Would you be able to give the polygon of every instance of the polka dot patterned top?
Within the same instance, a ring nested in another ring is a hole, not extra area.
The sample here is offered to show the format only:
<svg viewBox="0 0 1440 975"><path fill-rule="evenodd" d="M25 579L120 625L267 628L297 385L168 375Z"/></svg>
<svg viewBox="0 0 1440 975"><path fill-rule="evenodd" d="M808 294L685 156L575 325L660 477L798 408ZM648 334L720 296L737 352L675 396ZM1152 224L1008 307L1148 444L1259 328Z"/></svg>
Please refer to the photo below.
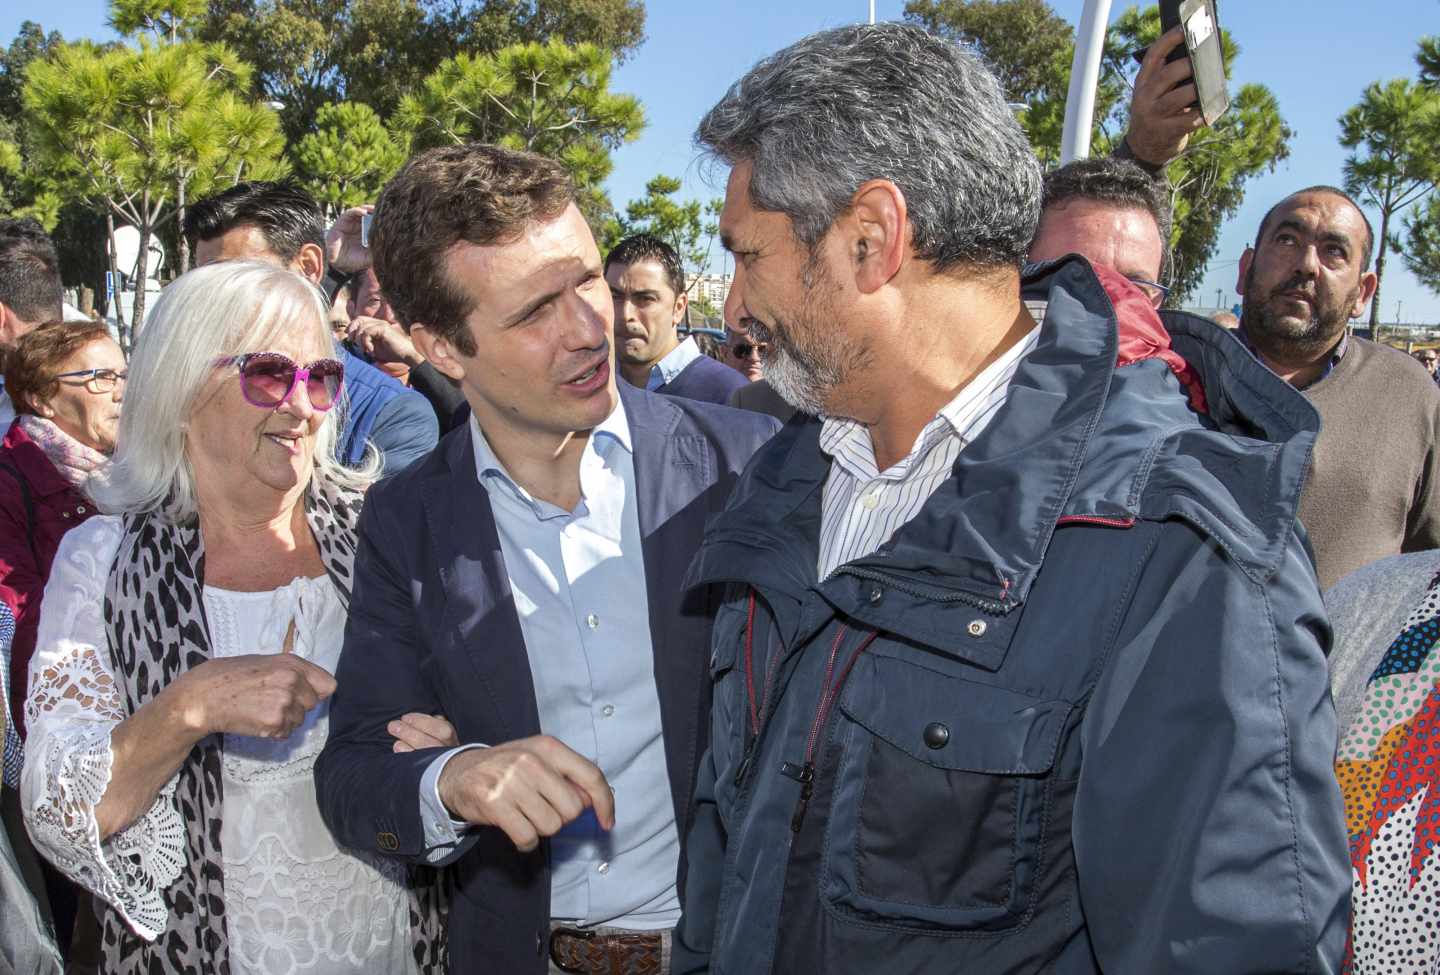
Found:
<svg viewBox="0 0 1440 975"><path fill-rule="evenodd" d="M1440 579L1438 575L1393 640L1368 682L1359 717L1340 744L1336 768L1345 803L1353 879L1353 922L1343 972L1359 975L1391 975L1436 970L1440 963L1440 871L1433 856L1440 837L1440 652Z"/></svg>

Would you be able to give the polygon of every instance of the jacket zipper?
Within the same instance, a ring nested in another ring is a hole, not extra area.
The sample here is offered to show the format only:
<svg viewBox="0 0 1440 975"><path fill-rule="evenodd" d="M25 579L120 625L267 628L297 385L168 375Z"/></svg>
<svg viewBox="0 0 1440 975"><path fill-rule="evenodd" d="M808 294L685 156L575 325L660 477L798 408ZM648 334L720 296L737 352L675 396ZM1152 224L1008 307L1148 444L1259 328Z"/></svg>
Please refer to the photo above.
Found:
<svg viewBox="0 0 1440 975"><path fill-rule="evenodd" d="M850 567L844 567L836 572L852 575L859 578L882 583L896 590L918 598L939 602L957 602L973 606L991 615L1004 615L1012 607L1004 602L977 597L966 593L937 594L933 591L924 591L897 581L893 577L878 573Z"/></svg>

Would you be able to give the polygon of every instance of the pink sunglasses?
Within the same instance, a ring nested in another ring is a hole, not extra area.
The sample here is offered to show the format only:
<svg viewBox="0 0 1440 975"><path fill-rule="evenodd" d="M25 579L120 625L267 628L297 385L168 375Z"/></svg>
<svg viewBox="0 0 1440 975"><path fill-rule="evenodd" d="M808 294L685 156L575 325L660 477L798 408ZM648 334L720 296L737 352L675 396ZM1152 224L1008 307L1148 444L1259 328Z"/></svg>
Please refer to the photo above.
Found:
<svg viewBox="0 0 1440 975"><path fill-rule="evenodd" d="M297 384L303 382L312 408L321 413L333 408L343 386L344 366L339 360L328 358L316 360L302 367L283 354L272 352L258 352L237 356L220 358L214 361L215 367L238 366L242 394L248 403L259 408L270 409L278 407L288 399Z"/></svg>

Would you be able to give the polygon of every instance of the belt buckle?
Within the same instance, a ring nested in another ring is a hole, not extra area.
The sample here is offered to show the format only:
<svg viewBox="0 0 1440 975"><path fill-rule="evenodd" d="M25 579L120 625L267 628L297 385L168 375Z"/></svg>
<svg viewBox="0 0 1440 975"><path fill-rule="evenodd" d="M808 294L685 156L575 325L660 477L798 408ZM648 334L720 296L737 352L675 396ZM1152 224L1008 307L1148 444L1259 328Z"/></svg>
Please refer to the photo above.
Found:
<svg viewBox="0 0 1440 975"><path fill-rule="evenodd" d="M572 973L585 973L589 971L588 967L573 967L557 956L556 947L557 936L568 937L583 941L593 941L597 935L593 929L588 929L560 926L552 929L549 938L549 956L552 963L563 972Z"/></svg>

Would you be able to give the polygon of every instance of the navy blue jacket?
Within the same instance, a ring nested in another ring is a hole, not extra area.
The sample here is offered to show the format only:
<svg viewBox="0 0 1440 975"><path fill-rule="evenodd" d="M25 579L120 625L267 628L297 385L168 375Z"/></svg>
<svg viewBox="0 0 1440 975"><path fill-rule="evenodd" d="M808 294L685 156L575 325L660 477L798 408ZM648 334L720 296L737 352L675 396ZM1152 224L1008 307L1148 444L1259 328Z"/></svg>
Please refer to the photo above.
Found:
<svg viewBox="0 0 1440 975"><path fill-rule="evenodd" d="M722 405L728 405L731 395L749 382L741 373L707 356L703 355L693 361L672 380L658 387L655 392L663 394Z"/></svg>
<svg viewBox="0 0 1440 975"><path fill-rule="evenodd" d="M357 466L363 461L367 444L372 442L384 460L384 472L388 475L403 469L431 451L438 441L439 427L434 412L425 398L343 347L346 406L337 446L341 462L349 466Z"/></svg>
<svg viewBox="0 0 1440 975"><path fill-rule="evenodd" d="M712 746L701 767L673 971L721 975L1031 973L1091 975L1337 972L1349 917L1350 874L1341 799L1332 768L1337 735L1324 658L1331 638L1312 565L1297 531L1296 510L1319 420L1312 407L1219 327L1190 317L1167 318L1168 336L1136 288L1075 258L1031 272L1024 297L1050 301L1037 346L1016 371L1008 399L915 518L877 551L817 580L820 500L830 461L818 448L819 424L793 421L753 459L727 510L712 525L690 581L729 586L714 628ZM837 688L825 712L821 686Z"/></svg>
<svg viewBox="0 0 1440 975"><path fill-rule="evenodd" d="M320 810L338 842L349 847L415 861L425 850L419 806L419 780L441 749L395 755L386 723L407 712L442 713L454 724L461 742L498 743L541 734L529 663L486 490L477 477L469 425L453 430L427 459L371 488L361 518L350 612L330 715L330 736L314 770ZM655 673L671 792L654 800L673 803L682 838L699 757L704 751L709 691L705 662L714 607L704 595L685 597L680 582L700 543L707 518L721 509L747 459L777 428L772 418L647 393L618 383L631 429ZM479 828L466 838L468 848L452 866L455 883L449 918L450 971L542 975L547 971L550 883L546 846L521 854L498 828Z"/></svg>

